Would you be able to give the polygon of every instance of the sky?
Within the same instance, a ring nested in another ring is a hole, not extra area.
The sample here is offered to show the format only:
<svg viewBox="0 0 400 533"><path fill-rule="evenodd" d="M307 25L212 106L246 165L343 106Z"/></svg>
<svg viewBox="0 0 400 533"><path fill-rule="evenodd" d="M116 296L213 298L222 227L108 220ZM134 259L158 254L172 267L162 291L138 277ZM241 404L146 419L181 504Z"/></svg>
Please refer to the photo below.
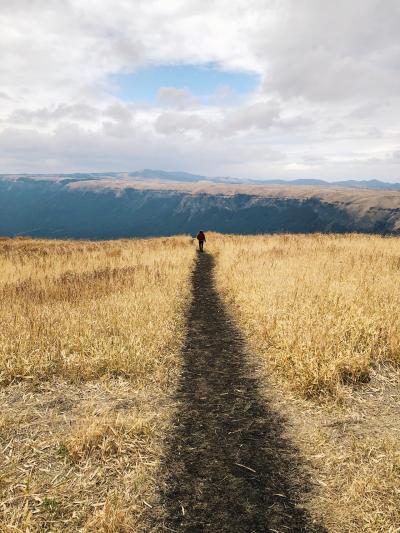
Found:
<svg viewBox="0 0 400 533"><path fill-rule="evenodd" d="M186 171L204 175L270 179L274 178L373 179L400 182L400 0L200 0L4 0L0 0L0 174L127 171L145 168Z"/></svg>

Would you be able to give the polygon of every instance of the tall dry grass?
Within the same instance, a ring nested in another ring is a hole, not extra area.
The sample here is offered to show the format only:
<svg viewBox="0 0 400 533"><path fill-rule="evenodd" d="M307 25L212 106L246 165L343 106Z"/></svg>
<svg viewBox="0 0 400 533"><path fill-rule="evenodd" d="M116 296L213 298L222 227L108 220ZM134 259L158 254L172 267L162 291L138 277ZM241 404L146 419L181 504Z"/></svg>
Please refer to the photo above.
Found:
<svg viewBox="0 0 400 533"><path fill-rule="evenodd" d="M139 383L150 375L157 382L170 379L166 369L173 368L180 337L177 333L183 326L182 306L186 305L188 294L188 275L193 259L193 250L187 238L172 238L163 240L119 241L103 243L86 243L35 241L3 241L0 245L0 296L2 304L0 315L0 382L7 383L20 379L40 380L55 375L77 380L97 378L104 375L124 376Z"/></svg>
<svg viewBox="0 0 400 533"><path fill-rule="evenodd" d="M209 235L208 243L216 257L216 283L233 315L242 328L259 363L261 379L268 384L264 390L270 395L291 423L290 435L297 443L310 466L315 487L309 506L331 533L394 533L400 530L400 447L398 438L400 430L398 411L400 379L395 370L382 370L382 364L400 366L400 240L394 237L355 235L281 235L248 237Z"/></svg>
<svg viewBox="0 0 400 533"><path fill-rule="evenodd" d="M354 235L338 236L316 235L309 236L277 235L261 237L217 237L214 248L218 258L217 279L224 296L235 308L241 324L258 350L289 388L306 397L340 396L347 384L367 382L371 366L382 361L400 364L400 241L396 238Z"/></svg>
<svg viewBox="0 0 400 533"><path fill-rule="evenodd" d="M3 406L0 422L0 488L1 492L0 529L6 531L137 531L140 527L140 517L152 496L155 473L172 407L172 396L180 368L180 348L185 334L185 312L190 299L190 276L195 254L188 237L102 242L44 241L24 239L1 239L0 244L0 394Z"/></svg>

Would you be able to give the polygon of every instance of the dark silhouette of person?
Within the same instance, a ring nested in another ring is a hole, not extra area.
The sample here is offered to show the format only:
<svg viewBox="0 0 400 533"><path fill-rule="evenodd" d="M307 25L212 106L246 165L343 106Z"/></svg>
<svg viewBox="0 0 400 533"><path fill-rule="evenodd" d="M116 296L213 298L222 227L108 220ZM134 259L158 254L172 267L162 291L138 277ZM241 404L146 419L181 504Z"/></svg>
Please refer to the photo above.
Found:
<svg viewBox="0 0 400 533"><path fill-rule="evenodd" d="M203 252L204 246L205 241L206 243L206 237L203 231L201 230L200 230L197 235L196 237L198 241L199 245L199 251L202 252Z"/></svg>

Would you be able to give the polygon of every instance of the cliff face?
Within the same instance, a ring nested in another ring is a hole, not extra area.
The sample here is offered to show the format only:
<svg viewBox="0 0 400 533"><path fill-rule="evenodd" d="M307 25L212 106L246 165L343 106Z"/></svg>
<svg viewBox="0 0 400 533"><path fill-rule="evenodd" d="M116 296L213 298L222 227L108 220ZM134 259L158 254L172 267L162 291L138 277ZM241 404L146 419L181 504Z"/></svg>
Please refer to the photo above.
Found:
<svg viewBox="0 0 400 533"><path fill-rule="evenodd" d="M338 190L327 193L311 187L302 189L283 187L267 188L247 187L223 188L179 186L150 183L140 185L130 182L104 182L58 179L2 178L0 182L0 235L28 235L40 237L108 239L122 237L168 235L180 233L194 233L201 227L205 229L232 233L307 232L341 232L400 233L400 193L395 192L349 191Z"/></svg>

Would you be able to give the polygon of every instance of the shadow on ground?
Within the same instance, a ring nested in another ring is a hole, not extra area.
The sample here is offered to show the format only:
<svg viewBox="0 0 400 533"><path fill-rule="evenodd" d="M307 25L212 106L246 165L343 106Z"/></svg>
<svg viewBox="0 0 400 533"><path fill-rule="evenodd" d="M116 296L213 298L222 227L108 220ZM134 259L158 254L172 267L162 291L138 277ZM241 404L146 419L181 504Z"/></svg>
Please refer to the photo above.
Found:
<svg viewBox="0 0 400 533"><path fill-rule="evenodd" d="M244 354L244 341L239 331L231 321L213 284L213 257L205 253L199 255L193 278L193 299L188 318L188 330L184 353L184 367L177 395L179 406L173 433L169 439L166 456L163 464L164 480L161 497L165 522L156 531L217 532L322 532L322 528L314 524L302 509L296 506L299 494L308 490L295 450L283 436L283 422L277 413L272 411L259 394L258 387Z"/></svg>

